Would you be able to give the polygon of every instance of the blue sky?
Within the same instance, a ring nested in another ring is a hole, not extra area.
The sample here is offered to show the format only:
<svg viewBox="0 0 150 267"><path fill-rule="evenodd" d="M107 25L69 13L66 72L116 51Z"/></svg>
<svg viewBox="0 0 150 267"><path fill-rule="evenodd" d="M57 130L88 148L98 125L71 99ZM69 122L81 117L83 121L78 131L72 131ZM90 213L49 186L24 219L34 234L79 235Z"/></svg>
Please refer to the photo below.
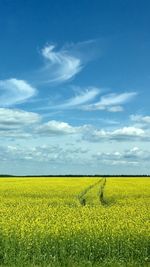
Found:
<svg viewBox="0 0 150 267"><path fill-rule="evenodd" d="M77 1L68 0L60 1L49 1L1 0L0 5L0 157L1 161L0 168L0 173L17 174L111 174L149 174L150 146L150 122L149 101L150 95L149 91L150 81L150 18L149 14L150 8L150 1L129 0Z"/></svg>

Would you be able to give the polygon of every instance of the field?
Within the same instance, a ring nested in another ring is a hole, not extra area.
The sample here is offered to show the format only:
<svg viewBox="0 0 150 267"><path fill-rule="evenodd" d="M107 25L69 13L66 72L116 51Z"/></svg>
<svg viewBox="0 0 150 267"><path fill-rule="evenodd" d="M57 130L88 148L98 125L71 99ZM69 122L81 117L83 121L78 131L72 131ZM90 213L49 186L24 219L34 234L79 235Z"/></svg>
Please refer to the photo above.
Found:
<svg viewBox="0 0 150 267"><path fill-rule="evenodd" d="M122 266L150 266L149 262L150 250L150 179L148 178L78 178L54 178L0 178L0 266L17 266L21 267L26 266L50 266L54 267L61 266L75 267L86 266L115 266L113 267Z"/></svg>

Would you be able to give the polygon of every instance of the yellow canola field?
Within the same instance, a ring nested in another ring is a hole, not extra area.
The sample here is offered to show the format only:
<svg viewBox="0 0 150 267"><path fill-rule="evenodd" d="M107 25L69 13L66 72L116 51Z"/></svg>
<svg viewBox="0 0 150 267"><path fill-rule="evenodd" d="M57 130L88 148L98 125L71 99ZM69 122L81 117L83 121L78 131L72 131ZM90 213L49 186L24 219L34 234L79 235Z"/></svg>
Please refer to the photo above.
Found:
<svg viewBox="0 0 150 267"><path fill-rule="evenodd" d="M104 178L57 178L0 178L0 228L0 266L67 266L71 267L78 266L149 266L150 244L150 178L107 178L104 184Z"/></svg>

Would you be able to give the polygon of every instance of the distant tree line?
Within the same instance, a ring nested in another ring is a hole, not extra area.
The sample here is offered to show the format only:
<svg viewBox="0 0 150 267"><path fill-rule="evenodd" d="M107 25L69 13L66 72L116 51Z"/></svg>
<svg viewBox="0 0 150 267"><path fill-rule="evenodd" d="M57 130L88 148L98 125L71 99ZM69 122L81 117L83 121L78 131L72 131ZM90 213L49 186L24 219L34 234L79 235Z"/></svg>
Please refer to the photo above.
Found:
<svg viewBox="0 0 150 267"><path fill-rule="evenodd" d="M137 175L121 175L123 174L117 175L119 174L115 175L105 175L101 174L89 175L75 175L71 174L63 175L12 175L4 174L0 174L0 177L36 177L34 178L39 177L63 177L61 178L66 177L92 177L90 178L95 177L102 177L106 178L113 177L150 177L150 174L145 174L141 175L135 174Z"/></svg>

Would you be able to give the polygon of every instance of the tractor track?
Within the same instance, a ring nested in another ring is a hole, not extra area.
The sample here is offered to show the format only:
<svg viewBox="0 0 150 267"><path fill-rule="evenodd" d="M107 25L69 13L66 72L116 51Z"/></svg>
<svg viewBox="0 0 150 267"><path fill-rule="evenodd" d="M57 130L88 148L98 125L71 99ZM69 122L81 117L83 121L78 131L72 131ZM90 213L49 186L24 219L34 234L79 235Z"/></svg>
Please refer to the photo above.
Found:
<svg viewBox="0 0 150 267"><path fill-rule="evenodd" d="M92 184L86 188L77 196L79 201L81 205L82 206L86 206L87 202L86 204L87 200L86 202L86 196L89 191L99 184L100 184L100 188L98 194L100 203L103 205L105 204L104 195L104 191L106 183L106 178L102 178L96 182L93 184Z"/></svg>

